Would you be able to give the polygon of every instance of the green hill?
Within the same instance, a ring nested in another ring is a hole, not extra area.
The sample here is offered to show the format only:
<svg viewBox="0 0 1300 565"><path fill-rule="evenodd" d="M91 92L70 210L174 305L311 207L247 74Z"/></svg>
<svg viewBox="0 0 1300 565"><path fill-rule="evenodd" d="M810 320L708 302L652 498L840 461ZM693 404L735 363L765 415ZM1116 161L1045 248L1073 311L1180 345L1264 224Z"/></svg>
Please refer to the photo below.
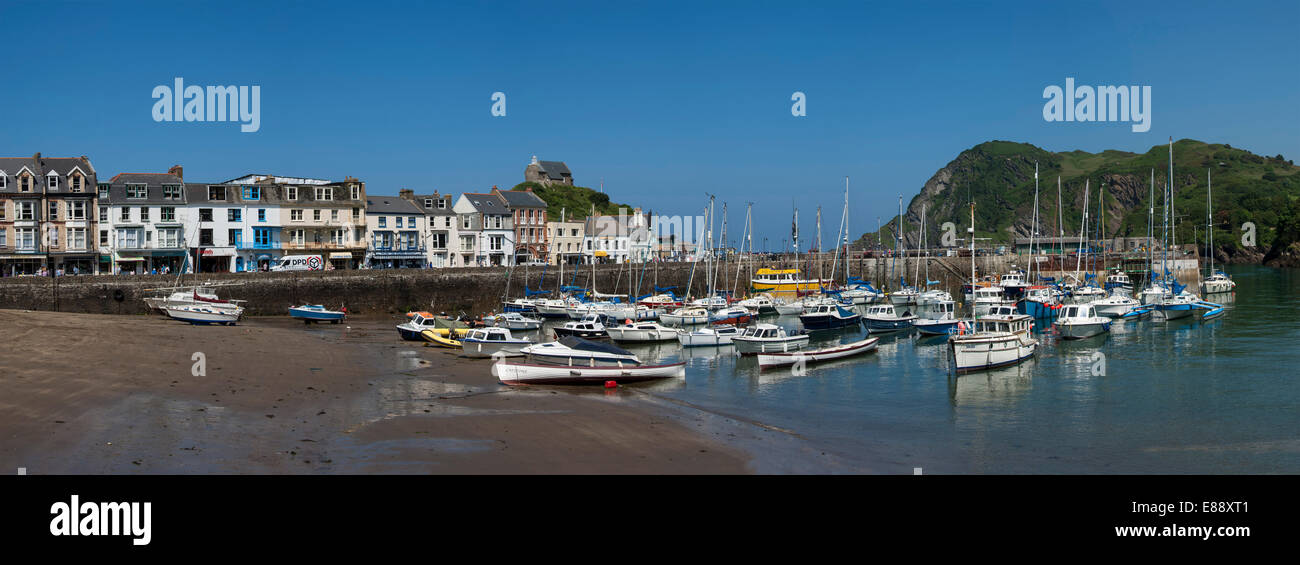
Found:
<svg viewBox="0 0 1300 565"><path fill-rule="evenodd" d="M1163 202L1161 189L1167 176L1168 145L1157 145L1142 154L1111 150L1095 153L1076 151L1054 153L1026 143L989 141L962 152L927 181L905 210L904 237L910 247L916 245L922 204L925 208L930 242L938 242L943 222L956 223L961 238L970 222L968 202L976 202L976 237L1004 244L1029 235L1033 210L1035 161L1039 167L1040 234L1056 235L1058 211L1057 178L1061 182L1060 212L1066 236L1079 235L1085 180L1089 183L1090 233L1097 213L1098 187L1104 188L1105 236L1139 237L1145 235L1152 170L1154 174L1157 235ZM1206 218L1206 176L1209 169L1213 183L1215 244L1222 255L1268 261L1287 251L1295 257L1300 228L1300 169L1282 156L1266 157L1226 145L1184 139L1174 143L1173 153L1178 242L1204 241ZM1252 251L1241 247L1241 225L1253 221L1257 228L1257 245ZM872 232L863 235L855 245L874 246L879 234ZM881 229L887 246L897 218Z"/></svg>
<svg viewBox="0 0 1300 565"><path fill-rule="evenodd" d="M588 216L593 206L598 215L617 215L620 207L626 208L630 215L633 207L622 204L611 203L607 194L589 188L559 184L545 185L534 182L524 182L514 186L511 190L521 191L531 188L535 194L548 204L547 217L550 221L559 221L563 209L567 220L582 220Z"/></svg>

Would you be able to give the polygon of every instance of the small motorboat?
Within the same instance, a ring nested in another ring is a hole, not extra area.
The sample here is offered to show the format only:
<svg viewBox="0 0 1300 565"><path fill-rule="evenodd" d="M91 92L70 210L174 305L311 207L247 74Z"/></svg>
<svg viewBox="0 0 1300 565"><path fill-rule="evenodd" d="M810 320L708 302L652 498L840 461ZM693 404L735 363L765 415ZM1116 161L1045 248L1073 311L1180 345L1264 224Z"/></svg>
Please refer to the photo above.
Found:
<svg viewBox="0 0 1300 565"><path fill-rule="evenodd" d="M988 314L993 308L1001 306L1014 306L1016 302L1007 298L1002 287L994 285L983 287L977 287L974 289L973 300L974 301L973 312L974 316L977 317Z"/></svg>
<svg viewBox="0 0 1300 565"><path fill-rule="evenodd" d="M473 329L460 341L465 357L480 358L523 355L522 349L533 343L527 339L514 337L509 329L501 327L487 327L489 328Z"/></svg>
<svg viewBox="0 0 1300 565"><path fill-rule="evenodd" d="M423 341L424 339L420 334L425 330L442 328L445 329L445 322L439 322L438 318L428 312L422 311L412 312L407 314L408 319L405 323L397 325L396 328L402 339L409 341Z"/></svg>
<svg viewBox="0 0 1300 565"><path fill-rule="evenodd" d="M420 334L421 339L427 342L425 346L432 346L456 349L462 348L462 343L453 334L455 330L433 328L421 331Z"/></svg>
<svg viewBox="0 0 1300 565"><path fill-rule="evenodd" d="M876 304L868 307L866 313L861 316L863 323L871 333L887 333L907 330L913 327L917 317L909 312L898 313L894 304Z"/></svg>
<svg viewBox="0 0 1300 565"><path fill-rule="evenodd" d="M626 367L641 365L641 361L631 352L608 343L598 343L577 337L569 336L554 342L538 343L520 349L530 363L541 363L574 367L596 367L603 366Z"/></svg>
<svg viewBox="0 0 1300 565"><path fill-rule="evenodd" d="M589 314L579 321L564 322L563 326L556 327L552 330L557 340L558 339L571 336L586 339L598 339L607 338L608 334L605 327L602 322L602 316L598 314Z"/></svg>
<svg viewBox="0 0 1300 565"><path fill-rule="evenodd" d="M988 315L976 318L972 332L967 331L962 323L958 334L950 337L948 341L957 374L1013 365L1022 362L1035 354L1038 341L1031 337L1032 318L1027 315L1016 313L1014 306L993 306Z"/></svg>
<svg viewBox="0 0 1300 565"><path fill-rule="evenodd" d="M1097 314L1092 304L1084 304L1080 305L1068 305L1063 308L1060 316L1054 324L1062 339L1082 339L1106 333L1110 330L1111 319Z"/></svg>
<svg viewBox="0 0 1300 565"><path fill-rule="evenodd" d="M888 301L894 305L905 306L916 305L920 293L914 288L909 286L905 286L899 290L888 294Z"/></svg>
<svg viewBox="0 0 1300 565"><path fill-rule="evenodd" d="M342 307L337 311L328 310L322 305L302 305L304 306L292 307L289 310L290 317L301 319L308 324L315 322L322 322L327 321L336 324L346 318L346 309Z"/></svg>
<svg viewBox="0 0 1300 565"><path fill-rule="evenodd" d="M739 301L736 305L746 308L759 314L772 314L777 313L777 302L769 295L764 293Z"/></svg>
<svg viewBox="0 0 1300 565"><path fill-rule="evenodd" d="M611 381L619 383L628 383L671 378L685 378L685 362L648 366L600 366L594 367L517 363L501 361L492 364L492 375L504 384L511 385L540 384L602 384Z"/></svg>
<svg viewBox="0 0 1300 565"><path fill-rule="evenodd" d="M785 353L803 349L809 342L809 336L804 333L787 333L785 329L773 324L757 324L756 326L746 328L742 334L732 338L732 342L738 352L744 355L750 355L762 353Z"/></svg>
<svg viewBox="0 0 1300 565"><path fill-rule="evenodd" d="M747 324L754 319L754 314L746 308L741 306L728 306L713 312L709 317L709 323L716 325L742 325Z"/></svg>
<svg viewBox="0 0 1300 565"><path fill-rule="evenodd" d="M661 315L660 320L665 324L681 326L704 324L708 322L710 313L707 309L692 307L676 309L670 313Z"/></svg>
<svg viewBox="0 0 1300 565"><path fill-rule="evenodd" d="M1122 287L1117 287L1109 297L1092 302L1091 304L1098 315L1116 318L1121 317L1142 305L1139 301L1123 293L1120 289Z"/></svg>
<svg viewBox="0 0 1300 565"><path fill-rule="evenodd" d="M609 326L605 328L609 337L615 341L630 342L653 342L675 340L679 331L678 329L666 327L654 322L636 322L617 326Z"/></svg>
<svg viewBox="0 0 1300 565"><path fill-rule="evenodd" d="M680 344L685 347L716 346L727 346L732 345L732 339L742 332L734 326L712 326L689 332L682 331L678 333L677 338Z"/></svg>
<svg viewBox="0 0 1300 565"><path fill-rule="evenodd" d="M539 329L542 323L540 319L526 317L517 312L508 312L490 317L488 321L497 327L504 328L510 330L518 330L523 331Z"/></svg>
<svg viewBox="0 0 1300 565"><path fill-rule="evenodd" d="M543 299L535 303L536 313L542 317L553 318L564 318L568 316L568 309L579 303L575 300L571 299Z"/></svg>
<svg viewBox="0 0 1300 565"><path fill-rule="evenodd" d="M835 329L858 325L861 321L861 315L856 312L852 312L837 304L821 303L807 310L798 317L806 330L820 330Z"/></svg>
<svg viewBox="0 0 1300 565"><path fill-rule="evenodd" d="M661 311L666 311L670 309L680 308L683 303L674 296L670 294L658 294L641 300L637 304Z"/></svg>
<svg viewBox="0 0 1300 565"><path fill-rule="evenodd" d="M244 311L243 307L224 305L218 305L199 303L171 305L165 305L161 308L170 317L177 320L187 322L193 325L235 325L240 319Z"/></svg>
<svg viewBox="0 0 1300 565"><path fill-rule="evenodd" d="M955 303L951 300L945 300L925 307L913 322L913 326L923 335L948 335L956 333L958 326L962 321L955 317Z"/></svg>
<svg viewBox="0 0 1300 565"><path fill-rule="evenodd" d="M879 338L872 337L855 342L819 349L786 353L758 353L758 362L761 369L783 366L794 365L798 363L808 363L833 360L866 353L876 349Z"/></svg>

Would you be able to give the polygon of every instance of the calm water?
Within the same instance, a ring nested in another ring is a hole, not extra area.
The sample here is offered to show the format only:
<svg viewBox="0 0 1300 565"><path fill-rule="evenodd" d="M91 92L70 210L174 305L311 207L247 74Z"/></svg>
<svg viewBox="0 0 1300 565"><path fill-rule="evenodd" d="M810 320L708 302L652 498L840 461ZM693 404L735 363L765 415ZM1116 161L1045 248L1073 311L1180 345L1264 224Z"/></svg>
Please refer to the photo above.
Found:
<svg viewBox="0 0 1300 565"><path fill-rule="evenodd" d="M908 473L916 466L932 473L1300 473L1300 271L1241 267L1228 270L1238 284L1235 295L1216 295L1229 311L1217 320L1115 322L1110 335L1077 341L1060 341L1050 327L1041 333L1037 357L1018 366L957 377L949 373L951 359L943 338L923 338L913 333L882 337L877 353L810 367L806 376L795 377L787 370L759 371L754 357L737 357L730 348L681 348L674 344L627 347L648 360L689 360L686 382L655 384L640 390L791 431L849 464L847 469ZM814 345L863 338L860 330L814 337ZM1105 355L1104 375L1092 375L1097 351ZM798 319L781 317L775 323L796 328Z"/></svg>

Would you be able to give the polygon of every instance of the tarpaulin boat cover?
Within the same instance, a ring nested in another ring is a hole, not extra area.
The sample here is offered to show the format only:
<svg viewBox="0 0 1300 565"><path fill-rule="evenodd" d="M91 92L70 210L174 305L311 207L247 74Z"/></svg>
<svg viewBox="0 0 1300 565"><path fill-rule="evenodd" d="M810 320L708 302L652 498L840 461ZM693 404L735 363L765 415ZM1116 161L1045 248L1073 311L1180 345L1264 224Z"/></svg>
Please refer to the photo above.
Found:
<svg viewBox="0 0 1300 565"><path fill-rule="evenodd" d="M560 339L560 343L572 349L585 351L600 352L619 355L632 355L634 353L611 344L599 343L591 341L574 336L567 336Z"/></svg>

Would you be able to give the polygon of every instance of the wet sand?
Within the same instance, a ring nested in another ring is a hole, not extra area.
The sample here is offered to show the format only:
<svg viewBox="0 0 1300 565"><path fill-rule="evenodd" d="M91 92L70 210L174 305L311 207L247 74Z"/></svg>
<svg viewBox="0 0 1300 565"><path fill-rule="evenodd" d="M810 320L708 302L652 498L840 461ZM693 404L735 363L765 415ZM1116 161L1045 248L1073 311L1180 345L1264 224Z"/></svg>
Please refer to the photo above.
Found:
<svg viewBox="0 0 1300 565"><path fill-rule="evenodd" d="M490 375L490 361L460 358L452 351L399 340L393 328L398 319L377 318L308 326L284 317L248 319L237 326L193 326L154 316L120 316L0 310L0 391L0 469L9 474L24 466L29 474L210 473L452 473L457 474L802 472L803 455L813 450L786 434L655 399L637 384L616 389L557 387L506 387ZM203 354L203 374L195 376L197 352Z"/></svg>

